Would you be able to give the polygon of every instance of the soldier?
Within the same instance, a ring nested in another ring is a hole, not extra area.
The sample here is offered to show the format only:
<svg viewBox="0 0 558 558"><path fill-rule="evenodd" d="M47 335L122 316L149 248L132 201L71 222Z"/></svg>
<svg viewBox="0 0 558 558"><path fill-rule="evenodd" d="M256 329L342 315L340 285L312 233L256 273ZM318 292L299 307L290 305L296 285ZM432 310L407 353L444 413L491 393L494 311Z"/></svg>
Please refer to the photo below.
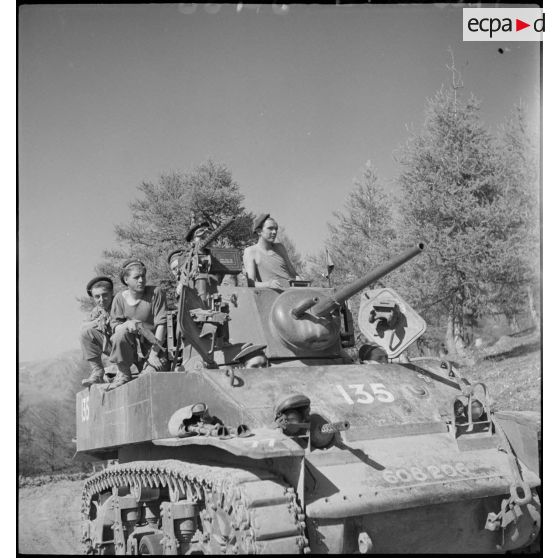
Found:
<svg viewBox="0 0 558 558"><path fill-rule="evenodd" d="M209 223L205 222L202 222L190 228L186 236L186 241L191 243L191 247L182 266L178 268L177 273L173 272L173 273L177 279L177 284L176 293L179 298L183 285L194 289L194 282L193 278L197 270L192 269L195 263L195 257L199 250L199 244L209 230ZM172 252L169 256L169 265L170 263L170 259L173 254Z"/></svg>
<svg viewBox="0 0 558 558"><path fill-rule="evenodd" d="M167 258L168 264L172 274L178 284L181 274L180 267L180 259L184 252L184 249L177 249L169 253Z"/></svg>
<svg viewBox="0 0 558 558"><path fill-rule="evenodd" d="M255 345L252 343L247 343L241 347L241 351L234 357L233 362L238 363L240 368L265 368L269 366L268 360L265 351L267 345Z"/></svg>
<svg viewBox="0 0 558 558"><path fill-rule="evenodd" d="M275 242L278 228L277 222L267 214L261 214L254 222L253 232L258 235L258 243L245 249L243 259L249 286L276 288L285 288L289 286L289 280L298 279L297 273L293 266L283 245Z"/></svg>
<svg viewBox="0 0 558 558"><path fill-rule="evenodd" d="M213 368L217 366L213 358L209 353L204 343L200 338L200 332L190 315L189 310L206 309L208 295L207 286L215 284L216 280L213 276L207 274L203 268L205 264L200 264L198 257L204 253L200 248L200 244L211 230L208 222L201 222L191 227L187 233L185 240L191 244L191 248L183 264L176 275L177 279L176 295L180 299L184 286L185 300L180 302L185 310L182 316L182 323L178 324L181 336L187 344L191 344L202 358L206 366ZM207 282L198 280L201 274L207 276ZM169 262L173 254L172 252L169 256Z"/></svg>
<svg viewBox="0 0 558 558"><path fill-rule="evenodd" d="M118 372L115 380L108 388L113 389L128 382L132 379L130 366L134 364L138 365L140 360L147 359L147 365L156 371L164 370L165 364L159 353L165 339L167 315L165 292L160 288L146 285L146 267L142 262L136 259L125 261L120 275L121 281L127 288L116 295L113 302L111 312L111 322L113 329L112 348L110 360L117 364ZM159 343L150 342L150 338ZM138 353L138 341L140 356Z"/></svg>
<svg viewBox="0 0 558 558"><path fill-rule="evenodd" d="M113 283L110 278L103 276L98 276L89 281L85 290L95 303L95 307L91 312L88 321L84 322L81 329L80 340L84 359L90 363L91 373L87 379L82 380L82 385L89 387L93 384L104 382L104 367L102 361L102 353L109 355L111 350L110 338L112 333L110 322L110 310L113 298Z"/></svg>

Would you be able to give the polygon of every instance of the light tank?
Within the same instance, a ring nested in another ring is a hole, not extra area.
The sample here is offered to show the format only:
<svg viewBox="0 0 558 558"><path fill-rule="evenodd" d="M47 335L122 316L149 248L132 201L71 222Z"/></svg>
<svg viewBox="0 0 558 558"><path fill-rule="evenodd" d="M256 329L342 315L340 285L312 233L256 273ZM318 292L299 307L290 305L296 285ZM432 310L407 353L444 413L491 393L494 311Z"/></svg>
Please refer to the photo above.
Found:
<svg viewBox="0 0 558 558"><path fill-rule="evenodd" d="M82 459L118 460L85 481L82 503L84 551L94 554L399 553L500 553L529 546L536 538L540 529L539 475L536 421L520 413L495 412L485 385L468 383L447 361L423 360L405 363L404 350L424 332L425 323L396 292L388 288L364 289L423 250L423 243L339 290L312 287L303 281L283 290L217 285L208 278L241 273L240 251L206 247L193 254L183 269L204 300L195 308L187 285L183 286L174 335L168 339L173 371L144 373L124 386L107 392L98 383L77 394L77 453ZM353 324L346 300L363 290L358 325L371 344L360 349L360 359L351 358L347 350L354 345Z"/></svg>

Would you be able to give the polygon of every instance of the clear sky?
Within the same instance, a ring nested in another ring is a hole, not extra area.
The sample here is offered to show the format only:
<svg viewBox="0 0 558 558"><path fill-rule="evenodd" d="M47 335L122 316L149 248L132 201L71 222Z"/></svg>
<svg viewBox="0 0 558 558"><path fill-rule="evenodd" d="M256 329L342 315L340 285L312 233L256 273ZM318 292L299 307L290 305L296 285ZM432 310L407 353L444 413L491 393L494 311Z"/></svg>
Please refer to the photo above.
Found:
<svg viewBox="0 0 558 558"><path fill-rule="evenodd" d="M326 223L340 206L369 159L389 185L399 171L392 154L408 135L407 126L420 127L426 98L433 95L449 75L447 49L451 46L463 75L467 92L472 91L482 100L482 114L491 126L499 124L521 98L536 124L540 102L540 44L532 42L498 43L463 43L461 8L449 5L385 6L291 6L286 14L276 15L269 4L255 8L224 5L212 15L202 5L122 5L29 5L19 7L18 77L20 360L34 360L77 347L81 316L76 298L82 294L104 249L114 247L114 225L129 221L129 205L141 180L155 181L161 172L191 169L208 158L226 164L239 184L249 211L270 211L287 230L302 253L318 252L326 236Z"/></svg>

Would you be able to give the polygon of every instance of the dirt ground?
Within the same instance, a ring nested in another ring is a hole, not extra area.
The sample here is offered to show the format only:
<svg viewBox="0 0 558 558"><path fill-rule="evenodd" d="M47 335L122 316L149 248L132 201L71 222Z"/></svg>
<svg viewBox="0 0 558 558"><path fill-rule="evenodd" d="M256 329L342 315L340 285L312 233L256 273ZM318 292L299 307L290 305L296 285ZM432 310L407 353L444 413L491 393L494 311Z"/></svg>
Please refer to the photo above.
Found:
<svg viewBox="0 0 558 558"><path fill-rule="evenodd" d="M19 489L18 538L18 553L49 554L81 554L80 542L81 534L80 510L81 492L84 480L64 480L39 486L23 487Z"/></svg>
<svg viewBox="0 0 558 558"><path fill-rule="evenodd" d="M515 337L504 337L494 346L485 352L477 363L460 369L460 373L471 381L482 381L487 385L491 397L495 404L495 410L534 411L541 412L541 368L540 339L537 333L527 336Z"/></svg>

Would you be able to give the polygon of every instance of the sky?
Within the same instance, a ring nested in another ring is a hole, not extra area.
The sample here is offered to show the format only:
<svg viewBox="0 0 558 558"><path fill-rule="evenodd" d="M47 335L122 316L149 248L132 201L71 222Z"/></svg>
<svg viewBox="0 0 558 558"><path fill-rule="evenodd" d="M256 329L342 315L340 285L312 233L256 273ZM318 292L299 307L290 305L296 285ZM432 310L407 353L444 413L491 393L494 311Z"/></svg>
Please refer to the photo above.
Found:
<svg viewBox="0 0 558 558"><path fill-rule="evenodd" d="M83 317L77 301L106 249L115 248L114 226L130 221L129 203L139 195L137 188L142 181L156 181L160 174L175 170L189 171L209 158L228 167L244 195L246 210L273 213L303 254L318 253L326 238L327 228L369 160L390 188L399 173L395 155L412 128L420 130L426 101L448 80L448 47L452 47L457 67L462 70L466 94L473 92L481 101L481 115L494 130L520 100L526 105L533 125L538 127L540 103L540 44L533 42L463 43L461 8L445 4L324 6L291 5L284 14L275 13L271 6L217 6L212 14L201 4L68 5L25 5L19 7L18 44L19 358L23 361L47 358L78 347L78 331Z"/></svg>

